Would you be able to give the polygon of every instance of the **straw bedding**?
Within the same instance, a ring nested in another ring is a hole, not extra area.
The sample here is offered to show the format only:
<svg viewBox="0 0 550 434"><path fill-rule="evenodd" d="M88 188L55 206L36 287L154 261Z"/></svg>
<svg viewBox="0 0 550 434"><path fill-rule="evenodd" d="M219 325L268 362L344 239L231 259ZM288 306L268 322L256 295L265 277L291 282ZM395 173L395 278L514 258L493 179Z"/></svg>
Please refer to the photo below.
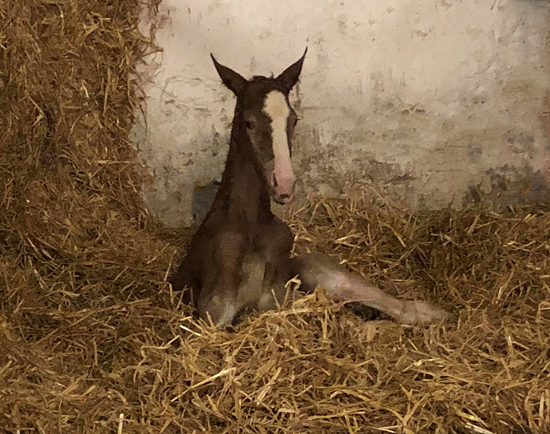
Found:
<svg viewBox="0 0 550 434"><path fill-rule="evenodd" d="M423 329L398 325L370 311L351 310L326 300L321 290L282 311L247 317L235 330L221 331L192 321L189 310L165 281L190 234L164 231L147 216L138 188L145 179L127 137L140 102L138 84L131 79L136 64L152 46L137 31L138 1L112 2L88 0L9 0L0 4L0 204L0 431L8 433L318 433L547 433L550 428L550 214L542 210L517 210L499 214L484 210L440 211L413 216L387 203L356 203L350 200L310 203L286 216L296 234L296 251L317 250L337 255L352 269L366 275L395 295L428 299L453 313L447 321Z"/></svg>

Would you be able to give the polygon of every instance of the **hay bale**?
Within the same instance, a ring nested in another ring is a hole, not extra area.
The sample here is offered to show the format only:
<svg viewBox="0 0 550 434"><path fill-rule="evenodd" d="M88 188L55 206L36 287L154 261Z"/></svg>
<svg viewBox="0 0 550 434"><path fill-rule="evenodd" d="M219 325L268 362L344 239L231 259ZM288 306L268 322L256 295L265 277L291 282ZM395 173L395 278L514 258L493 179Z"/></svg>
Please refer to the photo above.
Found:
<svg viewBox="0 0 550 434"><path fill-rule="evenodd" d="M410 328L386 320L368 322L317 293L298 301L289 310L249 316L235 331L221 331L193 321L179 294L171 291L165 281L178 245L184 246L189 233L164 232L150 221L138 191L144 177L127 137L140 101L138 84L132 77L136 64L151 45L137 31L139 2L9 0L0 4L0 104L2 108L0 144L0 426L7 433L177 433L181 432L246 433L324 432L347 433L546 433L550 427L550 338L549 265L550 213L522 210L501 214L476 210L434 212L413 216L385 204L368 205L336 200L309 204L287 217L296 234L296 251L318 250L336 254L350 266L401 297L413 296L429 299L456 313L453 319L426 329Z"/></svg>

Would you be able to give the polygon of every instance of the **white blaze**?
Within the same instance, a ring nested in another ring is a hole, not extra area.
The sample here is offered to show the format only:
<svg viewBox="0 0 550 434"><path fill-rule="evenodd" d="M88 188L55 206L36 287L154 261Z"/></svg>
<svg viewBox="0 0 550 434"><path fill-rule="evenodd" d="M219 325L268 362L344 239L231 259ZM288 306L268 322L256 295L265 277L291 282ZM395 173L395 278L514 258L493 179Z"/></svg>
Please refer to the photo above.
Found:
<svg viewBox="0 0 550 434"><path fill-rule="evenodd" d="M274 166L275 175L279 188L283 190L294 188L294 175L290 155L287 132L287 122L290 112L286 99L283 93L276 91L271 91L266 95L263 112L271 119L272 137L274 160Z"/></svg>

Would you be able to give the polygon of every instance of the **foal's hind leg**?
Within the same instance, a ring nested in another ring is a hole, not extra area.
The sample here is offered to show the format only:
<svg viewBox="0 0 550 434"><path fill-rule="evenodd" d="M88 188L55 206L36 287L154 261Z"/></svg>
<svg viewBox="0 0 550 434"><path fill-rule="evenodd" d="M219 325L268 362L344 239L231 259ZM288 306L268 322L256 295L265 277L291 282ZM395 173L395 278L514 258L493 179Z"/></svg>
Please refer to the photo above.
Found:
<svg viewBox="0 0 550 434"><path fill-rule="evenodd" d="M307 292L311 292L318 284L323 287L332 298L339 301L356 301L385 313L401 323L410 324L426 324L446 317L446 312L425 302L414 300L410 301L400 300L371 285L359 276L348 271L333 258L321 254L315 253L294 258L292 263L294 273L299 275L302 285L302 289Z"/></svg>

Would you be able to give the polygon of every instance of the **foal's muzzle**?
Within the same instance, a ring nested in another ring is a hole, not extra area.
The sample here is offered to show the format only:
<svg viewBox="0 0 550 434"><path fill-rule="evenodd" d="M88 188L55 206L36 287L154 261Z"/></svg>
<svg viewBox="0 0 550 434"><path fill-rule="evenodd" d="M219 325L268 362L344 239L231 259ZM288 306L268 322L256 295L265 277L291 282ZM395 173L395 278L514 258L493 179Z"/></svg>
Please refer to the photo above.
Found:
<svg viewBox="0 0 550 434"><path fill-rule="evenodd" d="M295 195L294 191L295 187L295 179L294 174L292 171L284 173L279 173L275 170L272 174L271 179L271 185L273 193L273 200L277 203L283 205L289 205L295 201Z"/></svg>

